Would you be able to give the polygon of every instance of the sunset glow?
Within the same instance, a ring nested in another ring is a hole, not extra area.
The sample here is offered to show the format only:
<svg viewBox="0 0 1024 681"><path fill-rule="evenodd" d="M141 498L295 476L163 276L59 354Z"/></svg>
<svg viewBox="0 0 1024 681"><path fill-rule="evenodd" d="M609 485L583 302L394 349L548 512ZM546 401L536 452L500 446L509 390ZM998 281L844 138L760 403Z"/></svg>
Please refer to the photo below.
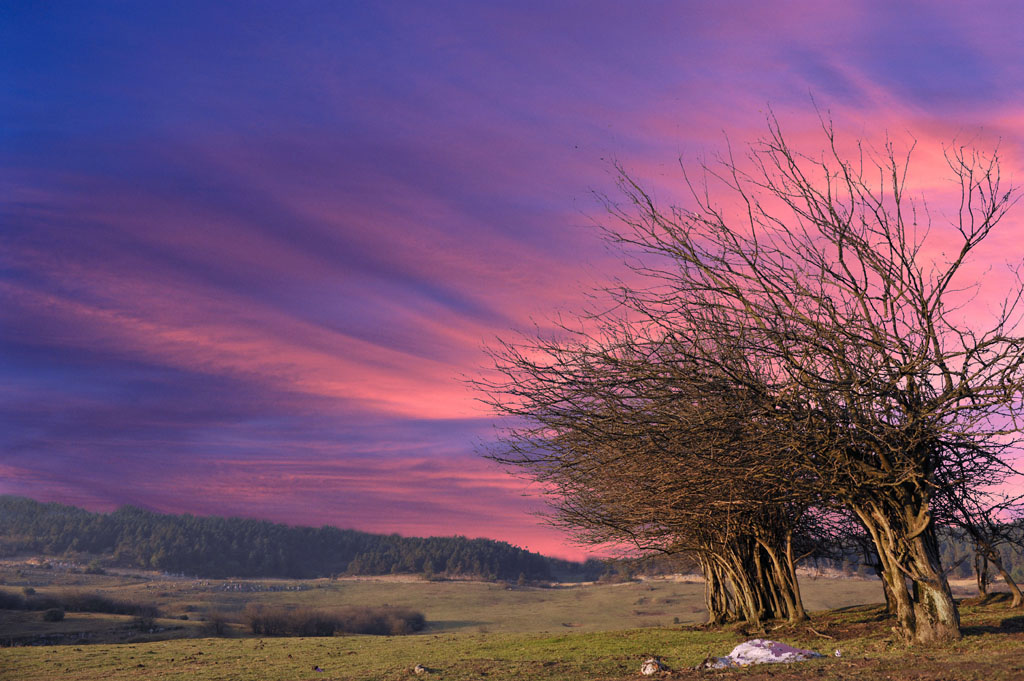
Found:
<svg viewBox="0 0 1024 681"><path fill-rule="evenodd" d="M132 3L89 8L86 4L14 3L0 22L0 372L0 492L106 510L129 503L161 511L243 516L407 535L483 535L565 558L587 555L533 515L544 507L534 488L478 455L494 435L494 420L465 382L487 365L483 345L580 307L586 292L622 270L593 227L606 218L596 194L615 192L612 162L621 163L663 199L682 198L680 165L760 137L770 107L796 146L821 147L819 111L831 116L843 138L916 143L910 174L915 193L927 195L941 259L941 233L952 198L942 145L998 146L1011 181L1024 178L1024 8L1017 4L889 3L593 3L387 2L383 3ZM970 274L996 288L1024 252L1024 207L1018 206L981 250ZM964 315L988 314L982 297Z"/></svg>

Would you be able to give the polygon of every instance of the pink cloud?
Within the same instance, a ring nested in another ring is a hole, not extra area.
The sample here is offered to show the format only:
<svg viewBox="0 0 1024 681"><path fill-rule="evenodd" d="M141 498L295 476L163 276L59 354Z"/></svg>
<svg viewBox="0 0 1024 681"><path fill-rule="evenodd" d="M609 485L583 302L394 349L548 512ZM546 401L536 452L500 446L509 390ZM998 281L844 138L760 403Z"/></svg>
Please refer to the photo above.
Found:
<svg viewBox="0 0 1024 681"><path fill-rule="evenodd" d="M350 14L346 5L313 17L270 18L260 13L211 35L205 22L123 13L114 24L69 12L21 32L25 75L1 102L13 113L11 160L4 165L2 320L12 359L0 396L8 407L5 489L106 504L115 499L153 499L163 510L211 510L408 531L506 534L556 546L554 530L535 529L512 479L467 459L467 433L424 436L417 446L323 426L380 423L382 432L414 422L487 417L460 378L487 364L480 344L580 306L582 292L622 271L617 256L605 252L589 223L608 220L590 190L614 192L610 162L617 158L664 202L685 201L677 163L758 138L769 105L796 146L819 149L822 135L809 96L833 115L845 150L855 138L919 140L912 166L913 190L926 196L936 224L927 257L939 260L952 243L941 225L957 204L940 151L955 139L990 147L1000 139L1007 174L1020 178L1024 155L1019 18L1011 6L985 13L952 5L793 2L780 7L754 4L725 11L706 4L664 5L641 12L615 3L547 8L543 13L483 4L448 13L413 5ZM984 244L963 280L983 282L983 294L962 313L974 323L1010 283L1003 263L1017 258L1024 225L1018 211ZM103 479L73 480L122 446L140 450L140 471L125 458ZM168 412L174 401L232 408L211 415ZM303 501L321 481L330 497L320 508ZM364 495L366 504L345 504L345 493Z"/></svg>

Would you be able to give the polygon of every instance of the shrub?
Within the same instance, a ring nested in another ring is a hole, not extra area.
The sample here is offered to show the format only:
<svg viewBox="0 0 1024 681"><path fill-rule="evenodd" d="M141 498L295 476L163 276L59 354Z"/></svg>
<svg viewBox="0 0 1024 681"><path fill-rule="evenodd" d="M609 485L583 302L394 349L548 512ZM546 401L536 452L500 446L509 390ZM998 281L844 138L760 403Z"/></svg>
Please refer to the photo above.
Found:
<svg viewBox="0 0 1024 681"><path fill-rule="evenodd" d="M38 593L35 589L27 587L25 596L12 592L0 590L0 609L44 611L58 609L65 611L88 612L129 615L152 618L159 617L159 610L154 606L130 601L114 599L97 593L66 592L58 596Z"/></svg>
<svg viewBox="0 0 1024 681"><path fill-rule="evenodd" d="M83 612L95 612L113 614L133 614L131 611L133 604L124 601L120 601L98 593L66 592L62 595L62 600L68 610Z"/></svg>
<svg viewBox="0 0 1024 681"><path fill-rule="evenodd" d="M147 618L151 620L160 616L159 609L155 606L132 601L115 599L98 593L83 593L69 592L62 595L61 600L65 609L71 611L129 615L133 615L140 618Z"/></svg>
<svg viewBox="0 0 1024 681"><path fill-rule="evenodd" d="M161 614L158 608L152 605L138 604L133 604L133 611L129 614L133 614L138 622L145 622L147 626L153 626L154 620L159 617Z"/></svg>
<svg viewBox="0 0 1024 681"><path fill-rule="evenodd" d="M332 614L307 608L303 608L291 612L289 618L289 634L300 636L333 636L338 626L336 619Z"/></svg>
<svg viewBox="0 0 1024 681"><path fill-rule="evenodd" d="M244 616L253 634L269 636L330 636L336 633L383 635L402 635L422 630L427 623L423 614L406 608L382 607L353 607L327 611L304 608L271 607L252 604L247 608Z"/></svg>
<svg viewBox="0 0 1024 681"><path fill-rule="evenodd" d="M224 612L217 610L212 610L207 613L204 618L206 623L205 628L208 633L215 636L223 636L229 632L229 620ZM188 615L183 615L184 620L188 618Z"/></svg>
<svg viewBox="0 0 1024 681"><path fill-rule="evenodd" d="M289 610L278 607L272 608L256 604L250 604L244 611L245 620L253 633L258 635L277 636L287 635Z"/></svg>
<svg viewBox="0 0 1024 681"><path fill-rule="evenodd" d="M133 621L133 625L140 630L152 630L155 626L155 616L144 613L136 616Z"/></svg>
<svg viewBox="0 0 1024 681"><path fill-rule="evenodd" d="M58 622L63 620L65 616L65 611L60 608L51 608L44 611L42 618L44 621L51 622Z"/></svg>
<svg viewBox="0 0 1024 681"><path fill-rule="evenodd" d="M106 574L105 570L98 559L91 561L84 571L86 574L95 575L104 575Z"/></svg>

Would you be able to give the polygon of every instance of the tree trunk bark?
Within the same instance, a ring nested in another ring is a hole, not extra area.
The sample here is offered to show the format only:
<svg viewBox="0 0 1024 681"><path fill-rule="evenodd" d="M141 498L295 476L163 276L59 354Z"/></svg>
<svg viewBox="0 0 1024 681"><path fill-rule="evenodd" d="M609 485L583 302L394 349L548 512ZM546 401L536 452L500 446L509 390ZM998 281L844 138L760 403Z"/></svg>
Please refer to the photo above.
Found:
<svg viewBox="0 0 1024 681"><path fill-rule="evenodd" d="M961 636L959 612L941 564L941 555L933 523L929 520L927 525L909 541L908 561L909 573L914 582L917 598L915 605L916 619L915 642L926 642L959 640ZM908 526L912 527L911 522L920 517L920 513L916 513L911 509L905 509Z"/></svg>
<svg viewBox="0 0 1024 681"><path fill-rule="evenodd" d="M749 625L757 631L764 632L764 612L760 604L756 586L751 579L751 574L753 567L750 562L746 560L736 550L730 550L727 558L723 560L723 566L733 584L738 611Z"/></svg>
<svg viewBox="0 0 1024 681"><path fill-rule="evenodd" d="M885 578L884 573L880 565L874 569L882 584L884 596L886 603L886 608L887 614L894 616L897 614L897 606L896 597L888 580Z"/></svg>
<svg viewBox="0 0 1024 681"><path fill-rule="evenodd" d="M762 618L766 620L776 619L780 616L782 608L779 597L779 590L763 556L763 552L759 543L753 542L752 553L754 561L754 570L753 581L757 588L761 605Z"/></svg>
<svg viewBox="0 0 1024 681"><path fill-rule="evenodd" d="M798 619L795 621L805 621L809 618L803 605L802 600L802 595L796 571L796 566L793 553L792 536L792 531L787 532L785 552L787 575L790 582L797 610L795 614Z"/></svg>
<svg viewBox="0 0 1024 681"><path fill-rule="evenodd" d="M795 579L794 574L792 581L779 556L779 551L764 541L758 540L763 550L770 560L773 571L773 580L776 584L782 606L785 612L779 612L778 615L785 615L791 623L797 623L808 619L801 603L798 588L794 589ZM787 554L790 559L792 554L790 549Z"/></svg>
<svg viewBox="0 0 1024 681"><path fill-rule="evenodd" d="M899 634L907 641L913 640L916 627L916 617L911 597L907 587L904 573L896 559L895 538L887 521L884 517L868 508L853 506L855 512L872 539L880 564L880 572L887 598L891 597L890 611L897 617Z"/></svg>
<svg viewBox="0 0 1024 681"><path fill-rule="evenodd" d="M897 612L896 607L896 598L892 591L889 582L885 577L881 560L875 555L876 562L869 563L872 569L881 582L883 589L883 594L885 599L887 614L895 616Z"/></svg>
<svg viewBox="0 0 1024 681"><path fill-rule="evenodd" d="M988 562L995 566L1001 577L1011 592L1012 596L1011 607L1016 608L1024 604L1024 596L1015 581L1005 569L1001 558L994 548L989 548L990 553L987 558Z"/></svg>
<svg viewBox="0 0 1024 681"><path fill-rule="evenodd" d="M712 626L719 626L727 621L729 614L729 602L728 593L721 570L712 559L701 556L699 560L705 579L705 601L708 612L708 618L707 625Z"/></svg>
<svg viewBox="0 0 1024 681"><path fill-rule="evenodd" d="M915 604L916 626L914 641L923 643L952 641L961 639L959 612L944 577L939 580L914 580L919 596Z"/></svg>
<svg viewBox="0 0 1024 681"><path fill-rule="evenodd" d="M988 562L983 550L980 546L976 546L974 560L974 564L977 586L980 598L985 599L988 595L988 588L989 578L987 566Z"/></svg>
<svg viewBox="0 0 1024 681"><path fill-rule="evenodd" d="M884 577L895 595L897 615L902 633L909 642L926 643L961 639L959 613L941 565L939 547L927 500L910 488L904 491L904 502L897 508L891 499L874 499L862 504L850 504L871 536L883 566ZM905 577L912 579L913 598L906 588Z"/></svg>

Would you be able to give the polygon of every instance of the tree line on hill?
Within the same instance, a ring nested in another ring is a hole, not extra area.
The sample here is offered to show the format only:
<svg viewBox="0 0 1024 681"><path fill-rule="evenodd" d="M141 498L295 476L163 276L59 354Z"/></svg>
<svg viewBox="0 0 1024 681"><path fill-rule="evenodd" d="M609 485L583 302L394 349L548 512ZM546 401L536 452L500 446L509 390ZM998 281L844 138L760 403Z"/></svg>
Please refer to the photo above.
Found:
<svg viewBox="0 0 1024 681"><path fill-rule="evenodd" d="M157 570L209 578L252 577L313 578L337 575L380 575L398 573L415 573L438 577L468 577L495 580L551 580L556 574L585 578L599 575L606 567L598 561L581 564L546 557L503 542L457 536L421 538L374 534L331 527L296 527L254 519L169 515L127 506L110 513L95 513L76 507L12 496L0 496L0 556L29 552L50 556L79 555L99 558L104 565Z"/></svg>
<svg viewBox="0 0 1024 681"><path fill-rule="evenodd" d="M699 565L683 556L651 555L636 559L590 560L581 563L550 558L500 542L460 537L408 538L393 535L378 535L329 527L316 528L296 527L249 519L160 514L128 506L109 514L94 513L77 507L0 494L0 558L29 552L51 557L78 556L109 566L157 570L207 578L254 577L313 578L344 574L353 575L420 574L429 577L469 577L500 580L600 580L613 581L698 571ZM995 575L980 562L970 538L947 527L940 532L940 554L952 577L977 579L983 589ZM873 568L856 549L841 547L805 561L809 569L836 570L847 576L876 577ZM1024 581L1024 551L1009 542L999 547L1002 563L1015 580ZM1016 525L1006 531L1024 532ZM295 559L286 559L293 550Z"/></svg>

